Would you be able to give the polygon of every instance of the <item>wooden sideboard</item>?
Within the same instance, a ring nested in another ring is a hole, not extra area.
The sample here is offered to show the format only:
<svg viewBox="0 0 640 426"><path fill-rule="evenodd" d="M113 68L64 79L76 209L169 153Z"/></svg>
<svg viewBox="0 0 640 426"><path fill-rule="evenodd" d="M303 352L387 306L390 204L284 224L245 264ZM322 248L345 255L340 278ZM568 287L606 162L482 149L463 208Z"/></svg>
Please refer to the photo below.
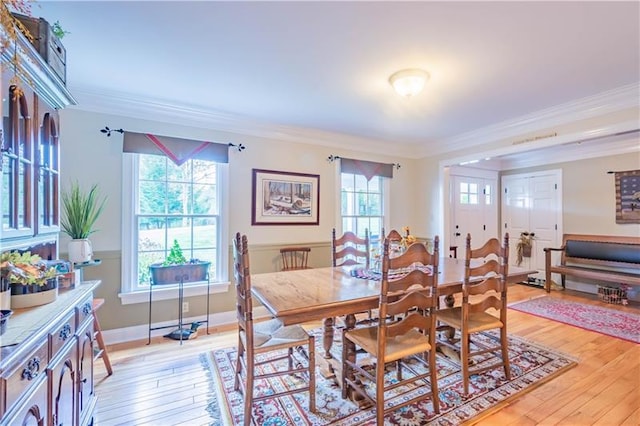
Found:
<svg viewBox="0 0 640 426"><path fill-rule="evenodd" d="M100 281L88 281L68 290L60 290L57 300L49 304L27 309L17 310L9 319L4 333L0 338L0 425L93 425L93 414L97 399L94 392L93 362L94 358L94 336L92 302L94 289L100 285Z"/></svg>

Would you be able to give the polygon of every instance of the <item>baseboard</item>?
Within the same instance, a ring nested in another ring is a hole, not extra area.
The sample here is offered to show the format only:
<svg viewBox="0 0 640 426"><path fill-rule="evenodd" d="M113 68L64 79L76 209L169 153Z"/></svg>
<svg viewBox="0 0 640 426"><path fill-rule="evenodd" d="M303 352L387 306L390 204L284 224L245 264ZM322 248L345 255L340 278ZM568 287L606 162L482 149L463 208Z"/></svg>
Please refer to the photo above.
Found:
<svg viewBox="0 0 640 426"><path fill-rule="evenodd" d="M106 330L102 332L106 344L111 345L133 341L147 339L149 334L149 329L148 324L140 325L116 329ZM237 323L236 314L235 310L226 312L212 313L209 317L209 327L218 326L233 325ZM259 307L254 310L254 318L258 319L271 316L265 307ZM192 322L205 320L205 316L196 316L194 317L183 318L183 327L188 327ZM151 337L163 336L171 331L169 327L165 329L151 330ZM150 324L152 328L168 326L176 324L176 320L168 321Z"/></svg>

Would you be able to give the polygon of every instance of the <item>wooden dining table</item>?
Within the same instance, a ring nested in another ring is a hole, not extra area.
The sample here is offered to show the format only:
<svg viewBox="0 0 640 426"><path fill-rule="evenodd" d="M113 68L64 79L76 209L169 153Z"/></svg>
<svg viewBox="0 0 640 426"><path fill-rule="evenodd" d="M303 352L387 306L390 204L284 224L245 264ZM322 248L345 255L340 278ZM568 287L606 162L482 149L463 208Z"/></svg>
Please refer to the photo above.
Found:
<svg viewBox="0 0 640 426"><path fill-rule="evenodd" d="M279 272L252 274L252 294L274 316L288 325L322 320L324 325L323 343L325 364L322 370L326 377L335 376L337 370L341 370L341 360L335 359L331 354L334 335L334 322L336 317L344 317L346 329L354 327L356 322L355 313L377 308L379 303L380 279L360 278L351 274L354 269L363 269L362 265L342 267L329 267ZM449 298L449 304L453 303L451 295L461 292L464 278L465 259L444 258L439 260L438 273L438 294ZM509 266L507 283L526 281L528 276L539 271Z"/></svg>

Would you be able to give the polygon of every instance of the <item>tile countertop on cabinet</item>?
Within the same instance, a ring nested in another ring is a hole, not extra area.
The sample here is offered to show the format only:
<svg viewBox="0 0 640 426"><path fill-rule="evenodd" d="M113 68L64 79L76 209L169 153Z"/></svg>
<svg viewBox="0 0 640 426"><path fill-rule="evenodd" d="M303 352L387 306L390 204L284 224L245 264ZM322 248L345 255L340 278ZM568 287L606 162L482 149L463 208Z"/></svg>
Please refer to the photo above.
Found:
<svg viewBox="0 0 640 426"><path fill-rule="evenodd" d="M78 303L92 292L100 285L101 281L97 280L95 281L86 281L72 289L59 290L58 298L52 303L31 308L21 309L15 310L12 316L8 320L4 334L0 338L0 373L4 366L19 355L16 351L24 341L40 338L39 334L46 336L47 326L58 319L62 313Z"/></svg>

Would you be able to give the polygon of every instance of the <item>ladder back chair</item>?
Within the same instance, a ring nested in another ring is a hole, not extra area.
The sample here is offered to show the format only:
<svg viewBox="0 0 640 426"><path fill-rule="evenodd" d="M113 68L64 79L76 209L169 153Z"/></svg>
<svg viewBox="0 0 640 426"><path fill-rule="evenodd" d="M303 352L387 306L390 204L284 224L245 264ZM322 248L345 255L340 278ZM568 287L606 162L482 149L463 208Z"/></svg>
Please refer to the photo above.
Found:
<svg viewBox="0 0 640 426"><path fill-rule="evenodd" d="M370 265L370 245L368 229L365 229L365 234L364 238L358 236L354 233L350 231L345 232L341 237L337 238L335 228L332 229L332 256L333 266L345 266L362 264L367 270Z"/></svg>
<svg viewBox="0 0 640 426"><path fill-rule="evenodd" d="M435 237L433 254L429 253L424 244L413 244L400 256L393 258L389 257L389 239L384 241L381 289L379 303L380 318L394 317L404 315L402 319L391 321L379 321L377 326L359 328L343 331L343 350L342 354L343 372L343 397L347 397L350 391L358 394L376 407L376 425L383 426L385 414L421 400L431 398L436 414L440 411L436 364L436 329L435 312L438 300L437 291L438 250L439 239ZM385 393L400 386L424 387L426 383L430 391L385 408ZM369 372L363 364L358 362L358 356L363 351L376 361L375 371ZM411 271L400 278L389 280L389 270L410 267ZM385 379L385 367L389 364L395 364L395 380ZM431 268L415 267L417 263Z"/></svg>
<svg viewBox="0 0 640 426"><path fill-rule="evenodd" d="M308 266L308 260L309 254L311 250L310 247L286 247L280 249L282 260L282 271L294 270L311 269Z"/></svg>
<svg viewBox="0 0 640 426"><path fill-rule="evenodd" d="M509 235L506 233L502 247L496 238L489 239L481 248L471 249L471 235L467 234L466 243L465 278L464 276L462 306L437 311L437 320L460 332L460 344L453 344L449 339L440 342L459 351L465 396L469 393L470 376L502 366L507 380L511 379L511 373L508 352L507 327L507 283L506 279L508 272ZM472 357L483 356L492 356L496 361L489 364L482 362L483 367L472 368L469 364ZM474 340L472 336L480 332L488 338L484 343ZM495 336L486 332L493 329L499 329L499 335ZM498 311L498 317L487 311L492 308ZM482 279L479 283L478 278Z"/></svg>
<svg viewBox="0 0 640 426"><path fill-rule="evenodd" d="M403 238L401 234L395 229L391 230L388 235L385 234L385 230L386 229L382 228L382 232L383 238L387 239L391 242L400 242Z"/></svg>
<svg viewBox="0 0 640 426"><path fill-rule="evenodd" d="M370 265L370 243L368 229L365 229L365 238L359 237L354 233L350 231L345 232L341 237L337 238L335 227L332 230L332 265L335 267L340 266L363 265L364 268L369 269ZM374 321L372 310L361 312L367 314L366 322Z"/></svg>
<svg viewBox="0 0 640 426"><path fill-rule="evenodd" d="M254 323L253 319L250 269L247 236L237 233L233 243L234 273L237 302L237 316L239 333L237 357L236 361L234 389L244 395L244 425L250 425L252 420L252 410L254 402L299 392L309 392L309 410L315 413L315 338L298 325L285 326L277 319ZM255 395L256 382L262 380L283 375L307 376L300 387L286 388L274 393ZM267 359L260 358L259 354L276 352ZM270 364L259 373L255 368Z"/></svg>

